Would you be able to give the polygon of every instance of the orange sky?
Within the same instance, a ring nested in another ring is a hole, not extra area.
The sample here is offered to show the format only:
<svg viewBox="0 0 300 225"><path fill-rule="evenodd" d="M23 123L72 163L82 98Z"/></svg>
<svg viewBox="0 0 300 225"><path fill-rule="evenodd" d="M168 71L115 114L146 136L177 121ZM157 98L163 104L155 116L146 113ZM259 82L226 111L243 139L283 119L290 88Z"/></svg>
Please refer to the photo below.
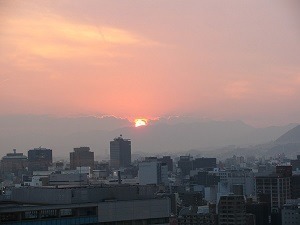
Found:
<svg viewBox="0 0 300 225"><path fill-rule="evenodd" d="M167 115L190 115L214 119L238 119L257 125L281 124L300 121L300 33L297 12L299 5L293 0L244 1L236 0L200 0L182 1L177 0L121 1L72 0L48 1L10 1L0 0L0 114L42 114L65 115L113 115L133 118L137 117L152 118Z"/></svg>

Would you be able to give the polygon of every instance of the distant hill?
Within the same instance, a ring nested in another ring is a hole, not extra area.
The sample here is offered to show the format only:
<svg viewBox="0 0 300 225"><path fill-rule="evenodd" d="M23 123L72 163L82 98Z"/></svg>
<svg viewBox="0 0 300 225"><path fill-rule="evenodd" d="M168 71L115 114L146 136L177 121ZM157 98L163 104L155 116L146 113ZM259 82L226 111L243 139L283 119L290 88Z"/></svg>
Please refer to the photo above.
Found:
<svg viewBox="0 0 300 225"><path fill-rule="evenodd" d="M206 150L210 150L232 145L241 147L272 142L296 125L279 126L275 126L264 128L256 128L248 125L240 121L224 121L202 120L191 118L178 117L174 118L164 118L159 120L151 121L150 126L136 128L128 120L112 117L89 117L67 118L57 118L46 116L20 116L0 117L0 157L11 151L14 147L20 152L26 153L31 148L42 146L53 149L54 157L67 157L74 147L85 146L89 146L99 159L104 159L109 157L109 142L114 138L122 134L124 138L130 138L132 141L132 153L143 153L153 155L171 152L184 152L192 149L201 151ZM223 154L220 150L219 154Z"/></svg>
<svg viewBox="0 0 300 225"><path fill-rule="evenodd" d="M275 141L278 144L285 144L300 143L300 125L298 125L281 136Z"/></svg>

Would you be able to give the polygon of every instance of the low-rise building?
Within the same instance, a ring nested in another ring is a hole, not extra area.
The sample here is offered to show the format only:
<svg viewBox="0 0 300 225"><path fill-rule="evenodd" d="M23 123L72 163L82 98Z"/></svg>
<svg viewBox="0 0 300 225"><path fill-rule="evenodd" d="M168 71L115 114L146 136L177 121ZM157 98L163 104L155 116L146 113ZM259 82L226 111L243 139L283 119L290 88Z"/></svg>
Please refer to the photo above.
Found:
<svg viewBox="0 0 300 225"><path fill-rule="evenodd" d="M282 225L299 225L300 223L300 199L296 199L298 200L288 200L284 206L281 212L282 218Z"/></svg>
<svg viewBox="0 0 300 225"><path fill-rule="evenodd" d="M96 186L72 186L40 187L22 187L12 189L11 199L11 203L7 202L0 205L0 225L28 224L32 225L45 224L53 225L78 224L103 224L107 225L120 224L169 224L169 220L171 209L169 197L161 197L155 196L152 187L142 186L118 185L110 186L102 185Z"/></svg>

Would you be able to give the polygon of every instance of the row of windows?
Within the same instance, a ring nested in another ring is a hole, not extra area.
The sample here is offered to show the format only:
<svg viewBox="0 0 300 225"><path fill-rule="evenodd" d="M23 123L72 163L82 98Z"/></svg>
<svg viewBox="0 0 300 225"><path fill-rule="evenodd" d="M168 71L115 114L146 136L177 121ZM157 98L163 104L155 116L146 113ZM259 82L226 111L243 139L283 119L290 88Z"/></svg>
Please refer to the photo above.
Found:
<svg viewBox="0 0 300 225"><path fill-rule="evenodd" d="M97 223L98 218L96 217L82 217L80 218L62 218L56 219L40 220L24 221L20 221L1 223L4 225L66 225L83 224L81 225L87 224L85 225Z"/></svg>
<svg viewBox="0 0 300 225"><path fill-rule="evenodd" d="M29 221L24 220L22 221L14 221L1 223L1 225L75 225L73 224L82 225L142 225L167 224L169 223L169 219L168 217L164 218L158 218L148 219L129 221L108 222L100 223L99 224L97 215L92 217L88 217L66 218L61 218L42 220L38 219Z"/></svg>
<svg viewBox="0 0 300 225"><path fill-rule="evenodd" d="M95 207L88 207L86 208L62 209L54 209L40 210L36 210L21 212L4 213L0 214L0 222L16 221L23 220L21 221L28 220L44 219L51 218L69 217L92 216L96 216L97 214L97 208Z"/></svg>

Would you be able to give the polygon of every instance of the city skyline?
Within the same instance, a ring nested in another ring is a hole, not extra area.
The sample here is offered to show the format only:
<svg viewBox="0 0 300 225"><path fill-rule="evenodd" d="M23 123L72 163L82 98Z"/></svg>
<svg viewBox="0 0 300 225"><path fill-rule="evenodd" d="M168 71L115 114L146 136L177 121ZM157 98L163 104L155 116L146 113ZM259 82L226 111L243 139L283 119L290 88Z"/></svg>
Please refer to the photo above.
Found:
<svg viewBox="0 0 300 225"><path fill-rule="evenodd" d="M252 125L259 126L280 125L300 122L300 108L298 102L300 95L300 71L298 15L299 4L293 0L283 1L253 1L241 2L236 0L228 1L191 1L187 3L179 1L142 1L138 2L124 1L92 1L86 2L65 0L60 2L44 1L16 1L0 1L0 50L1 54L0 93L0 115L22 115L26 114L62 116L112 115L133 121L138 118L151 119L167 116L191 116L216 120L242 120Z"/></svg>
<svg viewBox="0 0 300 225"><path fill-rule="evenodd" d="M138 224L185 225L197 224L208 225L280 225L299 224L300 218L300 38L300 0L294 0L200 0L141 0L137 1L127 0L0 0L0 225L35 224L134 225Z"/></svg>

